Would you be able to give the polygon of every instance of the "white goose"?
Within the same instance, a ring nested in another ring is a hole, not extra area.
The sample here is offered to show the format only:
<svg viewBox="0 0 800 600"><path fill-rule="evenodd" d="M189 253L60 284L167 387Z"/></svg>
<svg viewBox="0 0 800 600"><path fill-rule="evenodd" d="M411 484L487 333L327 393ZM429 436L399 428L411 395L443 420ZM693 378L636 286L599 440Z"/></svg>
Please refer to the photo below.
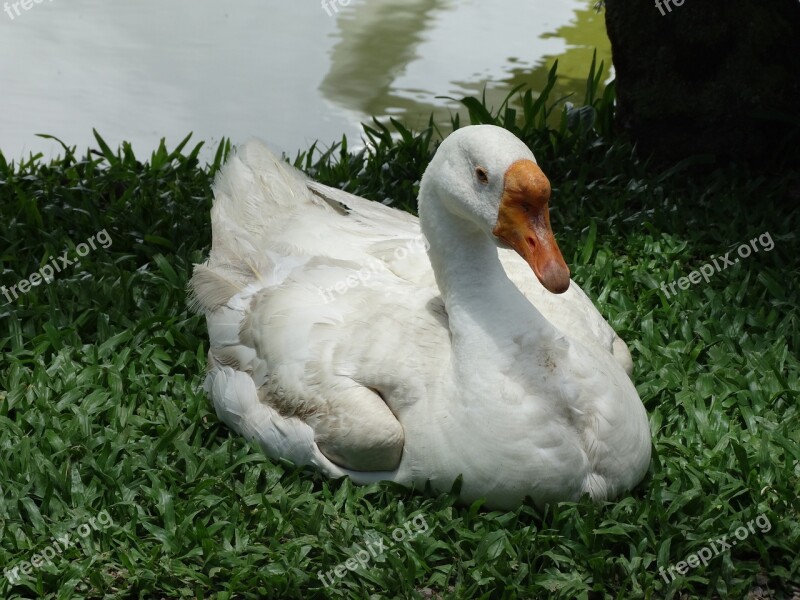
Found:
<svg viewBox="0 0 800 600"><path fill-rule="evenodd" d="M628 375L632 365L629 351L570 277L549 225L550 185L529 149L511 133L492 125L459 128L442 143L420 182L419 218L314 182L272 155L261 142L249 141L230 157L215 182L210 260L197 266L192 280L193 302L206 313L211 344L206 385L221 421L246 437L257 440L269 456L316 467L331 477L350 476L357 484L385 480L447 492L462 474L461 500L468 502L483 496L490 507L512 508L529 495L537 504L578 498L586 492L595 500L609 499L637 485L648 469L651 443L647 414Z"/></svg>

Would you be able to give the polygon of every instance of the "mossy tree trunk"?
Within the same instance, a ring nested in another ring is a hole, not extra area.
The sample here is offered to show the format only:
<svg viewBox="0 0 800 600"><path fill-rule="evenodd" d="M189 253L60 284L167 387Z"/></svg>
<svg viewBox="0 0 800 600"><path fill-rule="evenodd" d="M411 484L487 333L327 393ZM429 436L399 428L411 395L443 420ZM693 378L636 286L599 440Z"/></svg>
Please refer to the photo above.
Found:
<svg viewBox="0 0 800 600"><path fill-rule="evenodd" d="M722 160L733 158L747 160L800 155L800 140L796 138L800 119L800 2L796 0L659 0L655 1L605 0L606 26L611 43L617 83L618 125L629 134L643 152L671 162L693 154L711 154Z"/></svg>

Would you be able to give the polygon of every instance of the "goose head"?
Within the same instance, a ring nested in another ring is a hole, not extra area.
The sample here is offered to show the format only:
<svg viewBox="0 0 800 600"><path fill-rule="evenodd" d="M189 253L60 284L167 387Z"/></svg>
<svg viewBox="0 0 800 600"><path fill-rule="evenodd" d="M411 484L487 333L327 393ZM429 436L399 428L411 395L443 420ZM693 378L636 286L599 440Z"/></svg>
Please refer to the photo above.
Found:
<svg viewBox="0 0 800 600"><path fill-rule="evenodd" d="M562 293L568 289L570 282L570 273L554 237L549 218L550 183L537 164L534 155L524 143L505 129L490 125L477 125L458 129L443 141L425 172L420 185L420 212L423 217L423 203L438 201L447 212L462 221L461 226L475 228L489 236L498 247L512 248L528 263L543 286L552 293Z"/></svg>

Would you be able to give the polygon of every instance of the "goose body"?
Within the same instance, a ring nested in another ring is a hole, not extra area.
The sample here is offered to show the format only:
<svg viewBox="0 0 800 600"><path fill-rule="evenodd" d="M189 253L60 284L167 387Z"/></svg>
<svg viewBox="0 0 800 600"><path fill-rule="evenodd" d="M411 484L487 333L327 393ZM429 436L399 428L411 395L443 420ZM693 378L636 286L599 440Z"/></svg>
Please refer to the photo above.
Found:
<svg viewBox="0 0 800 600"><path fill-rule="evenodd" d="M490 125L458 129L442 143L420 183L419 218L314 182L276 158L259 142L251 141L238 148L217 176L212 214L212 247L208 262L196 266L192 284L194 302L206 315L211 344L205 386L222 421L248 438L257 440L269 456L315 467L331 477L350 476L357 484L385 480L447 492L462 474L461 498L468 502L483 496L490 507L512 508L529 495L537 504L577 498L586 493L596 500L611 498L635 486L647 472L650 456L650 432L646 414L629 376L632 366L629 350L570 277L551 232L547 210L550 187L529 149L507 131Z"/></svg>

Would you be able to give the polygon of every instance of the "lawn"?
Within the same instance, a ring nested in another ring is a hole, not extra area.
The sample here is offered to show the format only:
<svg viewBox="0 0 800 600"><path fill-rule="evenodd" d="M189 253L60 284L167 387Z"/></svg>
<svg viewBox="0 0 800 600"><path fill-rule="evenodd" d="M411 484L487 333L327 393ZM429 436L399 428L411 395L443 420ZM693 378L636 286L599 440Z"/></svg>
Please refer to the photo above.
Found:
<svg viewBox="0 0 800 600"><path fill-rule="evenodd" d="M510 128L530 145L553 184L552 225L573 276L630 346L635 363L634 380L650 417L654 448L651 469L641 485L618 501L595 505L586 500L538 509L529 503L509 513L456 504L455 496L412 491L387 483L360 487L271 460L220 423L202 389L207 343L204 319L188 310L185 290L194 264L202 261L210 245L211 183L230 146L223 142L210 165L198 162L199 146L185 140L171 151L163 145L145 161L126 146L112 150L101 139L85 154L65 145L61 158L10 163L0 159L0 400L0 598L748 598L789 598L800 593L800 418L798 414L800 318L798 172L780 164L768 175L743 165L707 166L701 156L665 168L641 159L613 131L613 86L601 91L597 76L590 75L587 96L579 108L521 91L523 110L485 107L479 99L465 99L460 122L494 122ZM371 152L352 152L346 139L322 152L313 147L294 162L323 182L412 211L420 177L443 131L410 131L399 123L365 125Z"/></svg>

